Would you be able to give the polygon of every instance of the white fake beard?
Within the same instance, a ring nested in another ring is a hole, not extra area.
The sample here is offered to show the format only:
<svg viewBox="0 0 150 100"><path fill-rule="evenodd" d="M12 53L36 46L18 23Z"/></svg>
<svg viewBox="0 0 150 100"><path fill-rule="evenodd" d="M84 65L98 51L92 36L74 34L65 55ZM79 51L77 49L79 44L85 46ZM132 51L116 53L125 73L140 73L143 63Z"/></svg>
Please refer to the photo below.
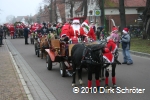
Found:
<svg viewBox="0 0 150 100"><path fill-rule="evenodd" d="M80 25L72 25L74 32L75 33L76 29L79 33L78 36L80 33Z"/></svg>

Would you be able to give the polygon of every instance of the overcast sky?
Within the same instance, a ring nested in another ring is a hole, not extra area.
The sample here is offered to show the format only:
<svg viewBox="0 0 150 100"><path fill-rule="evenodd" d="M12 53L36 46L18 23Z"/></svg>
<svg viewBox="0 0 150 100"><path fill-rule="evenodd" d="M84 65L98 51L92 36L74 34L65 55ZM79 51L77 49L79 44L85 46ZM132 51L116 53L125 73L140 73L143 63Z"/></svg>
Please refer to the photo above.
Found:
<svg viewBox="0 0 150 100"><path fill-rule="evenodd" d="M32 16L37 13L40 6L41 4L41 6L44 5L43 2L43 0L0 0L0 24L5 22L6 21L6 17L10 15L14 15L15 17L20 16L24 16L29 15L31 14Z"/></svg>

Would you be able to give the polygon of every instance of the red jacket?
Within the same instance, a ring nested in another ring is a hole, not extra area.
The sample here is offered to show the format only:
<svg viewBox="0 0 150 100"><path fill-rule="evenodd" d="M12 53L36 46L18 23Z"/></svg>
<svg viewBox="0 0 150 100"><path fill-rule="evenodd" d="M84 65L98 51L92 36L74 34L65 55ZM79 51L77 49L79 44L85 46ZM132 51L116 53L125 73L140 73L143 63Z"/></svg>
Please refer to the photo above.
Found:
<svg viewBox="0 0 150 100"><path fill-rule="evenodd" d="M116 43L111 39L109 39L106 46L108 46L106 47L110 49L109 50L113 53L116 51L117 47Z"/></svg>
<svg viewBox="0 0 150 100"><path fill-rule="evenodd" d="M91 26L90 29L90 30L87 35L91 38L91 39L96 40L96 36L94 32L94 30Z"/></svg>
<svg viewBox="0 0 150 100"><path fill-rule="evenodd" d="M10 33L14 33L15 29L13 25L10 25L9 28Z"/></svg>
<svg viewBox="0 0 150 100"><path fill-rule="evenodd" d="M62 27L60 35L60 37L67 36L69 37L70 31L70 27L72 26L68 23L65 23Z"/></svg>

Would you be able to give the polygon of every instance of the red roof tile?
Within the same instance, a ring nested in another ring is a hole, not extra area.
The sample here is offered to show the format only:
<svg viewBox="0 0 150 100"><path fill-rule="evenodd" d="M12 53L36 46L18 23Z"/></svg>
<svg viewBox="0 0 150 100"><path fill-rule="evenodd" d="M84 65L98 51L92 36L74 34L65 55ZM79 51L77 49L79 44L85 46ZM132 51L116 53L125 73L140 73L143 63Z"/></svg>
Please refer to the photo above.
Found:
<svg viewBox="0 0 150 100"><path fill-rule="evenodd" d="M146 5L146 0L124 0L124 3L125 7L145 7ZM119 7L119 0L105 0L105 7Z"/></svg>

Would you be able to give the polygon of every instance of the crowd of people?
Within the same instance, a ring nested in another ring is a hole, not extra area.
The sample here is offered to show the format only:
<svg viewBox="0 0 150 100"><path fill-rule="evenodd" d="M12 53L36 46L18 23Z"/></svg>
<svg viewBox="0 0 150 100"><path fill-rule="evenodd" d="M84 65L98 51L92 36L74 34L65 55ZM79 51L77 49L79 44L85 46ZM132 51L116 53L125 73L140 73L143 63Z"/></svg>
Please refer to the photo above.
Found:
<svg viewBox="0 0 150 100"><path fill-rule="evenodd" d="M120 43L121 44L123 56L123 60L122 64L126 64L129 65L133 64L133 61L130 55L130 40L129 29L125 27L122 31L122 36L119 35L118 31L118 27L114 26L113 26L110 34L105 40L105 35L104 31L105 29L103 26L99 27L96 30L95 24L94 26L93 22L89 24L88 20L86 20L82 23L80 23L80 20L75 18L72 22L67 22L63 24L61 23L50 25L52 24L43 22L42 26L37 23L33 24L35 25L28 26L24 26L23 30L25 42L25 45L29 44L28 41L29 35L31 35L33 33L44 35L51 34L55 34L55 38L60 39L60 41L65 41L66 43L67 44L71 43L72 44L80 43L82 41L87 42L98 41L102 41L106 40L107 43L106 46L112 54L116 55L115 54L116 49L120 47ZM3 43L2 40L5 39L6 39L6 29L8 29L4 26L0 26L0 45L4 44ZM114 87L116 87L116 81L115 72L116 64L111 64L112 68L112 82ZM105 85L108 86L108 82L109 72L106 71L105 78ZM68 52L68 49L67 45L66 46L66 51L64 52ZM67 54L66 56L68 56L68 54L69 53L64 53Z"/></svg>
<svg viewBox="0 0 150 100"><path fill-rule="evenodd" d="M28 44L28 38L31 33L39 33L44 34L53 33L55 34L55 38L59 38L62 40L66 41L70 41L70 39L72 43L78 43L79 41L83 41L88 42L90 38L90 41L95 41L99 40L101 41L105 39L108 41L110 39L112 39L117 45L117 47L120 47L120 42L123 50L124 61L123 64L127 64L129 65L133 63L132 59L131 59L129 51L130 47L130 40L129 29L127 28L123 28L125 29L121 32L123 33L121 37L118 32L118 27L114 26L113 25L112 30L110 34L111 35L106 38L105 37L105 32L104 34L105 28L102 26L100 26L96 28L93 22L89 23L88 20L86 20L82 23L80 23L80 20L75 18L72 22L67 22L63 24L64 23L52 24L44 22L43 21L43 25L36 23L36 25L26 26L25 25L23 29L23 33L25 40L25 44ZM1 24L0 29L0 45L4 44L3 43L2 39L6 39L6 33L8 32L8 28L4 25L2 26ZM14 36L13 37L14 39Z"/></svg>

